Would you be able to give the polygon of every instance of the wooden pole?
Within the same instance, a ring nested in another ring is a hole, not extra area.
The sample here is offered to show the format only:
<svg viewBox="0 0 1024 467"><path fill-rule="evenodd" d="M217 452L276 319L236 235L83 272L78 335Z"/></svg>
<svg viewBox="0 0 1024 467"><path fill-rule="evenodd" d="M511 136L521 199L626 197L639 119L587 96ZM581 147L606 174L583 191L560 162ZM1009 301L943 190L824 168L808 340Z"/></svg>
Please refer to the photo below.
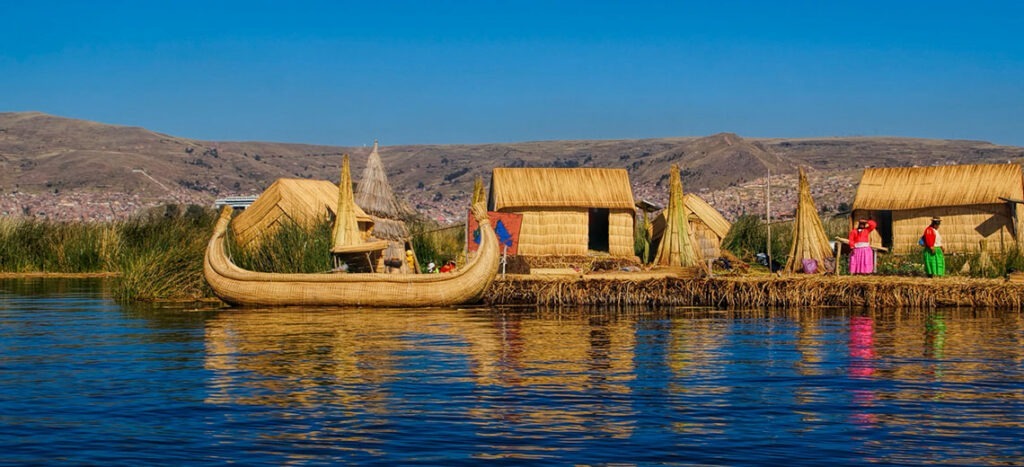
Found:
<svg viewBox="0 0 1024 467"><path fill-rule="evenodd" d="M769 272L772 272L772 244L771 227L770 198L770 168L767 172L766 187L765 195L766 211L767 246L766 250L768 262Z"/></svg>

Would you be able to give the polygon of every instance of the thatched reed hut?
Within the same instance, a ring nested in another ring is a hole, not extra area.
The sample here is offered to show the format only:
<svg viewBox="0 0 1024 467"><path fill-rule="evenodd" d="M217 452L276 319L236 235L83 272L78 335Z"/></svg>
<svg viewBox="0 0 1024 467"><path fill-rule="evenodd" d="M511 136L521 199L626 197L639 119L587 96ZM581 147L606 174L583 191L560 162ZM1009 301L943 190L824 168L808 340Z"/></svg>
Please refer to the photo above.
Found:
<svg viewBox="0 0 1024 467"><path fill-rule="evenodd" d="M690 193L685 193L683 199L686 208L689 212L689 227L695 240L698 251L701 257L707 259L715 259L721 256L721 243L731 228L731 223L717 210L696 194ZM651 226L651 246L656 249L659 244L665 228L665 215L663 211L653 219Z"/></svg>
<svg viewBox="0 0 1024 467"><path fill-rule="evenodd" d="M895 253L913 253L919 251L918 240L932 217L939 216L943 220L941 230L945 250L957 252L974 251L984 247L987 251L1002 251L1016 242L1022 242L1021 223L1024 218L1020 204L1024 196L1024 182L1020 165L1015 164L987 164L983 165L959 165L928 167L881 168L865 169L852 207L851 223L860 218L873 218L878 224L873 240Z"/></svg>
<svg viewBox="0 0 1024 467"><path fill-rule="evenodd" d="M290 222L305 228L310 228L318 222L335 218L339 194L339 187L330 181L322 180L290 179L278 179L273 183L247 208L236 216L232 221L232 229L236 242L242 247L254 247L260 244L261 239L273 234L282 225ZM354 211L359 231L368 238L373 227L373 219L356 205Z"/></svg>
<svg viewBox="0 0 1024 467"><path fill-rule="evenodd" d="M492 211L518 213L523 216L518 243L518 254L524 256L582 256L592 252L607 252L610 256L633 257L634 201L627 171L623 169L597 168L495 168L492 173L490 190L488 196L488 209Z"/></svg>
<svg viewBox="0 0 1024 467"><path fill-rule="evenodd" d="M817 209L812 197L808 180L804 170L801 166L799 170L799 187L798 202L792 235L792 241L784 271L792 273L801 272L813 273L818 272L823 273L834 267L834 254L827 236Z"/></svg>

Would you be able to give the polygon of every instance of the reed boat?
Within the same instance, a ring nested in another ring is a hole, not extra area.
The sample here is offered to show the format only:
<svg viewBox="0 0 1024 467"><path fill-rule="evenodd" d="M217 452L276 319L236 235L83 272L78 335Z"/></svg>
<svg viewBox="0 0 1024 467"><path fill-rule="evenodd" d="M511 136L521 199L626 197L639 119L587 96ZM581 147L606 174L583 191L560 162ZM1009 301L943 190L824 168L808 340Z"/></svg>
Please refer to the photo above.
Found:
<svg viewBox="0 0 1024 467"><path fill-rule="evenodd" d="M207 248L204 261L204 273L207 281L217 296L229 304L241 306L357 306L380 307L425 307L459 305L479 301L497 274L500 264L498 241L482 204L474 204L472 212L480 226L481 235L480 246L475 256L463 267L452 273L430 274L342 273L303 274L267 273L246 270L233 263L225 247L225 238L232 213L231 207L226 207L221 213Z"/></svg>

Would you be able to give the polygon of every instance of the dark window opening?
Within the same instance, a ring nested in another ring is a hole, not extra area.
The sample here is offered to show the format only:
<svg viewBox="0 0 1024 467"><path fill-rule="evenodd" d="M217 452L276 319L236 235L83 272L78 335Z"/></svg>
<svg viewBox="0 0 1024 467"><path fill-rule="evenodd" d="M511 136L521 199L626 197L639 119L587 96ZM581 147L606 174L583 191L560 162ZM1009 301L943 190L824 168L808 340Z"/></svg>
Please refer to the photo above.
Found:
<svg viewBox="0 0 1024 467"><path fill-rule="evenodd" d="M588 250L607 252L609 251L609 209L590 208L588 214Z"/></svg>

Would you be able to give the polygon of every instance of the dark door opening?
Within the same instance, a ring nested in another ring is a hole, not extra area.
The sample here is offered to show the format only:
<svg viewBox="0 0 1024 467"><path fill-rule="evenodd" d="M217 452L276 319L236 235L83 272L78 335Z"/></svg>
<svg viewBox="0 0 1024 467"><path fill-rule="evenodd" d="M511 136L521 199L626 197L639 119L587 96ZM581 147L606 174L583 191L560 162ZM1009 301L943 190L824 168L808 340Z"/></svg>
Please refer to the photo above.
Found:
<svg viewBox="0 0 1024 467"><path fill-rule="evenodd" d="M609 209L590 208L588 214L588 250L607 252L609 251Z"/></svg>
<svg viewBox="0 0 1024 467"><path fill-rule="evenodd" d="M892 251L894 240L892 214L892 210L882 210L873 212L877 223L876 229L882 240L882 246Z"/></svg>

